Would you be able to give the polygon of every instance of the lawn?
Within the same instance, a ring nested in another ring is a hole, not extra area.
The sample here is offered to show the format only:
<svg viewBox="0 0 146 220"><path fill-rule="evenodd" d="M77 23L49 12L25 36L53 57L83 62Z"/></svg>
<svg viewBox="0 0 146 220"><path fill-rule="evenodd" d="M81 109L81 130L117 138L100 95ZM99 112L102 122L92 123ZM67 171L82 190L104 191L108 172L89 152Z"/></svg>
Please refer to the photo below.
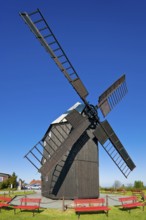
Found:
<svg viewBox="0 0 146 220"><path fill-rule="evenodd" d="M35 192L31 190L29 191L25 191L21 190L23 191L0 191L0 196L5 196L13 198L14 197L19 195L20 197L21 195L24 196L34 194L35 194Z"/></svg>
<svg viewBox="0 0 146 220"><path fill-rule="evenodd" d="M36 220L78 220L78 216L75 213L73 209L69 209L63 212L62 210L52 209L40 209L40 213L36 212L34 218L31 211L25 211L19 212L21 211L17 210L15 215L14 212L13 208L7 208L5 209L1 209L0 216L0 220L7 220L11 219L16 220L31 220L29 219ZM142 207L133 209L132 208L131 212L121 210L120 207L111 207L111 209L109 212L109 216L107 217L104 213L90 214L83 214L80 216L80 220L106 220L146 220L146 206L144 211L142 211ZM31 191L23 191L21 192L11 192L10 196L13 197L17 195L21 195L32 194L35 192Z"/></svg>
<svg viewBox="0 0 146 220"><path fill-rule="evenodd" d="M54 209L41 209L39 214L36 212L34 217L32 216L32 212L27 211L23 211L21 212L17 210L17 212L15 215L13 209L9 208L10 209L2 209L0 215L0 219L3 220L7 220L11 219L16 220L31 220L29 219L36 220L77 220L78 218L79 217L75 214L73 209L68 209L68 210L64 212L60 210ZM146 220L146 210L142 212L142 208L140 208L132 209L130 213L127 211L123 211L118 208L120 207L110 207L112 208L109 213L109 214L108 218L104 213L90 214L85 214L80 216L80 220L123 220L121 219L128 220Z"/></svg>

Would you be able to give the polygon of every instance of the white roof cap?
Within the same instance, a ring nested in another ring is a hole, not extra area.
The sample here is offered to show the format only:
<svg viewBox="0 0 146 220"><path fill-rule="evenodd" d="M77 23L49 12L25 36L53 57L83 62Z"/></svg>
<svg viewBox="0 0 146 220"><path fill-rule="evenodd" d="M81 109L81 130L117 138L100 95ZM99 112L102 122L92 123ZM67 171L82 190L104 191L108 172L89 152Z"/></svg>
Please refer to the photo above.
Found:
<svg viewBox="0 0 146 220"><path fill-rule="evenodd" d="M80 103L81 102L78 102L75 104L64 113L51 123L54 124L62 122L66 122L66 119L65 118L70 112L71 111L74 109L76 109L80 114L82 112L85 107L85 105Z"/></svg>

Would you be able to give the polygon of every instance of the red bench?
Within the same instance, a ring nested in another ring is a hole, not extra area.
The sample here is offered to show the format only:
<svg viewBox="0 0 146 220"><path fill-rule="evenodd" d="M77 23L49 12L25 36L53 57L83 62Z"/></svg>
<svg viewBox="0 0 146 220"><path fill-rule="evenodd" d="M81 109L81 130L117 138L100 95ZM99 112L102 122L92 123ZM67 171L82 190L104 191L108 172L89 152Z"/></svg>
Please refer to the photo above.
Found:
<svg viewBox="0 0 146 220"><path fill-rule="evenodd" d="M143 211L144 209L144 203L143 202L139 202L137 197L135 196L129 196L131 197L127 197L119 198L119 200L122 204L122 208L124 209L128 209L130 213L130 209L135 208L141 206L143 207Z"/></svg>
<svg viewBox="0 0 146 220"><path fill-rule="evenodd" d="M97 199L75 199L74 202L75 208L74 208L77 215L78 213L78 220L79 218L81 213L93 213L93 212L95 213L104 211L108 217L108 211L111 209L106 205L105 204L105 199L103 198L99 198Z"/></svg>
<svg viewBox="0 0 146 220"><path fill-rule="evenodd" d="M140 196L144 193L143 192L142 190L131 190L133 196Z"/></svg>
<svg viewBox="0 0 146 220"><path fill-rule="evenodd" d="M34 211L37 210L38 210L39 213L40 204L41 202L41 198L21 198L20 201L21 204L16 206L13 206L14 209L14 213L16 213L16 209L20 209L20 211L25 210L29 210L33 211L33 217L34 215Z"/></svg>
<svg viewBox="0 0 146 220"><path fill-rule="evenodd" d="M11 197L0 196L0 211L1 213L1 208L6 207L8 207L10 202L12 199Z"/></svg>

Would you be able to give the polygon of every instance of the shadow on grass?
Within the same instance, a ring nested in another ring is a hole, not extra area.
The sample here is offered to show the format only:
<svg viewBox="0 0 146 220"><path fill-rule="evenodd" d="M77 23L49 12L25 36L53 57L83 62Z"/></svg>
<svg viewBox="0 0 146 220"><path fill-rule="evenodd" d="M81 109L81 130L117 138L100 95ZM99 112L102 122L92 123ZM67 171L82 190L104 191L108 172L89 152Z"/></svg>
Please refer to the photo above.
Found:
<svg viewBox="0 0 146 220"><path fill-rule="evenodd" d="M81 215L93 215L97 214L100 215L104 215L108 216L109 215L109 211L108 213L104 211L96 211L92 212L88 212L76 213L76 216L77 214L79 218Z"/></svg>
<svg viewBox="0 0 146 220"><path fill-rule="evenodd" d="M120 207L119 210L123 212L128 212L129 213L133 210L138 210L139 209L140 211L141 207L137 207L125 208ZM141 211L143 211L142 209Z"/></svg>
<svg viewBox="0 0 146 220"><path fill-rule="evenodd" d="M23 210L15 211L14 215L15 213L16 215L20 213L32 213L34 215L42 213L44 210L42 209L38 210L40 211L36 210L32 211L33 210Z"/></svg>
<svg viewBox="0 0 146 220"><path fill-rule="evenodd" d="M25 213L30 213L34 216L36 216L36 215L41 213L44 212L45 209L33 210L20 210L16 211L13 207L3 207L2 209L6 211L8 211L8 212L13 210L14 212L14 216L18 214Z"/></svg>

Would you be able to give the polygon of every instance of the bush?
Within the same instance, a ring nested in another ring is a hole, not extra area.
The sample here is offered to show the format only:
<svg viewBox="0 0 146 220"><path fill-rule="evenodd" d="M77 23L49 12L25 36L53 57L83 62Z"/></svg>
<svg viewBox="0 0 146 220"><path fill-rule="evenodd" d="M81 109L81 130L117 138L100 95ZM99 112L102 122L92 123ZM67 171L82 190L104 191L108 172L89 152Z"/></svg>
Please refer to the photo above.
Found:
<svg viewBox="0 0 146 220"><path fill-rule="evenodd" d="M0 183L0 189L4 189L9 187L9 179L6 180Z"/></svg>
<svg viewBox="0 0 146 220"><path fill-rule="evenodd" d="M3 182L0 183L0 189L4 189L9 188L12 186L12 188L17 188L17 184L18 186L17 181L17 177L15 173L13 171L13 173L8 179L3 181Z"/></svg>

